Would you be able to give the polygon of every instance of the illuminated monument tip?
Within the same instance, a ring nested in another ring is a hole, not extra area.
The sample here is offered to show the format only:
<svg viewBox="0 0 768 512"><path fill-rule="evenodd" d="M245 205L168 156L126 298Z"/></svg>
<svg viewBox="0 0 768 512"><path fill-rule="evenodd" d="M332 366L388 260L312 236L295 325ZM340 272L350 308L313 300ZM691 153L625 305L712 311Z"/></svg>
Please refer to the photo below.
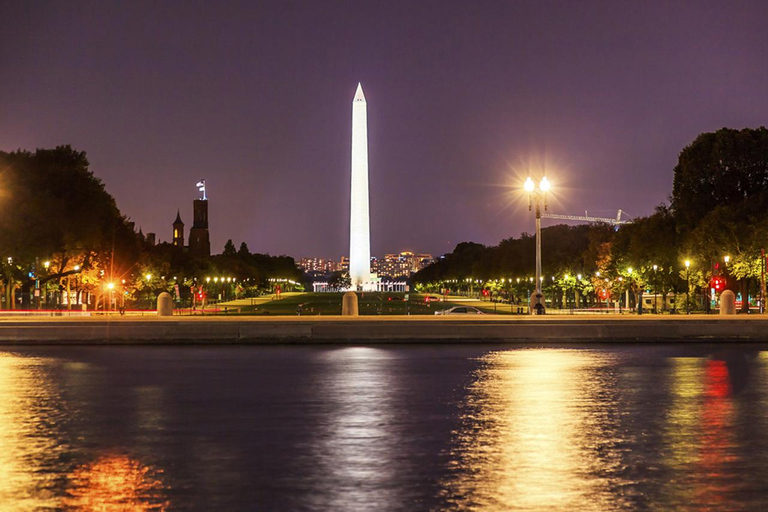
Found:
<svg viewBox="0 0 768 512"><path fill-rule="evenodd" d="M365 95L364 95L361 83L358 83L358 85L353 101L361 101L365 102Z"/></svg>
<svg viewBox="0 0 768 512"><path fill-rule="evenodd" d="M367 136L367 107L362 85L358 84L352 106L352 130L351 175L350 226L350 273L351 289L369 290L375 288L371 278L370 267L370 231L369 208L368 165Z"/></svg>

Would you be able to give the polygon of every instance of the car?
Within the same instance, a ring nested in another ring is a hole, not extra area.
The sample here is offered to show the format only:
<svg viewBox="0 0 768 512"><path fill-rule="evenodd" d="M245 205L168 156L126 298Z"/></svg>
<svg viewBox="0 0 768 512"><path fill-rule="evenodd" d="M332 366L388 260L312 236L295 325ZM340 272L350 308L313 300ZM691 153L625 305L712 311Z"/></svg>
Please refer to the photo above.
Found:
<svg viewBox="0 0 768 512"><path fill-rule="evenodd" d="M469 306L457 306L444 310L435 312L435 315L447 315L470 314L484 314L483 312L476 308Z"/></svg>

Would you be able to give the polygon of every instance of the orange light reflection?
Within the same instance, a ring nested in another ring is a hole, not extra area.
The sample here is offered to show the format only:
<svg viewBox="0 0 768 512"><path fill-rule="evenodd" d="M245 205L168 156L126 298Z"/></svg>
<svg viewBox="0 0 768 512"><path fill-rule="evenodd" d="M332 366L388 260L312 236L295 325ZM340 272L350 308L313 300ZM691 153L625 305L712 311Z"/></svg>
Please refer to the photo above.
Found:
<svg viewBox="0 0 768 512"><path fill-rule="evenodd" d="M70 475L70 487L63 501L63 507L86 511L120 510L125 511L161 511L169 508L169 503L165 496L165 488L159 477L160 472L124 455L107 455L91 463L78 468Z"/></svg>

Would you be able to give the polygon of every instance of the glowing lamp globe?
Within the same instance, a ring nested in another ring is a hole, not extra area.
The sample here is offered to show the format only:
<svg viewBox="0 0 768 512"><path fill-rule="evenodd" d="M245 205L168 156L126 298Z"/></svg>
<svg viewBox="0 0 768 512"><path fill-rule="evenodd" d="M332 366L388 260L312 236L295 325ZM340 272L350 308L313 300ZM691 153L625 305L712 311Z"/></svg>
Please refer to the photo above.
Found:
<svg viewBox="0 0 768 512"><path fill-rule="evenodd" d="M524 186L524 190L529 193L533 192L535 187L533 181L529 176L525 181Z"/></svg>

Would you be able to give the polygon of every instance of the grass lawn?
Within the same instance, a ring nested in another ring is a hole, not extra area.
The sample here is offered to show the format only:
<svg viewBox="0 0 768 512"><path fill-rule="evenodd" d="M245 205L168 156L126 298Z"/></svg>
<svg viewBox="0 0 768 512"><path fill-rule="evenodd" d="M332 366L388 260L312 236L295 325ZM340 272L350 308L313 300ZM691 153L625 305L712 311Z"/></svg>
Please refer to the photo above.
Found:
<svg viewBox="0 0 768 512"><path fill-rule="evenodd" d="M409 302L404 300L405 293L372 292L358 293L360 315L404 315L408 313L412 315L434 315L435 311L446 309L458 305L467 305L475 307L486 313L493 314L509 314L517 311L517 307L507 304L497 304L468 299L466 297L448 296L445 301L426 300L427 297L441 299L441 296L409 293ZM239 314L255 315L296 315L300 310L302 315L341 315L342 293L285 293L278 301L274 295L250 299L242 299L219 304L219 309L239 309Z"/></svg>

